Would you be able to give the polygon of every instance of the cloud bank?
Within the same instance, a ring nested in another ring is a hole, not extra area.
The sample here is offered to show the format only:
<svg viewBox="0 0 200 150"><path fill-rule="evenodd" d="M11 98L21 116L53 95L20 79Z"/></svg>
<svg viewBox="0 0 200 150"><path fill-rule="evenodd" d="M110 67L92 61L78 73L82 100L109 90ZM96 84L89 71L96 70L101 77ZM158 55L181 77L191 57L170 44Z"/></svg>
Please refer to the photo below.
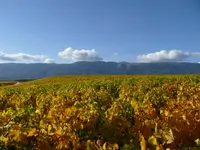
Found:
<svg viewBox="0 0 200 150"><path fill-rule="evenodd" d="M58 54L61 58L66 59L71 59L73 61L99 61L103 60L103 58L99 56L97 52L93 49L91 50L83 49L79 50L75 50L70 47L65 49L63 49L65 50L58 53Z"/></svg>
<svg viewBox="0 0 200 150"><path fill-rule="evenodd" d="M5 61L18 62L18 61L21 62L27 61L30 62L28 61L33 62L41 62L45 61L50 62L50 59L52 62L52 59L47 58L47 56L43 55L34 55L22 53L10 54L2 52L0 52L0 59L1 61Z"/></svg>
<svg viewBox="0 0 200 150"><path fill-rule="evenodd" d="M143 55L141 55L137 56L137 60L140 62L180 62L186 60L187 58L194 57L200 57L200 53L196 52L185 52L181 50L163 50L153 53L151 53Z"/></svg>
<svg viewBox="0 0 200 150"><path fill-rule="evenodd" d="M51 63L55 63L54 59L46 58L48 59L45 59L44 63L49 63L47 64Z"/></svg>

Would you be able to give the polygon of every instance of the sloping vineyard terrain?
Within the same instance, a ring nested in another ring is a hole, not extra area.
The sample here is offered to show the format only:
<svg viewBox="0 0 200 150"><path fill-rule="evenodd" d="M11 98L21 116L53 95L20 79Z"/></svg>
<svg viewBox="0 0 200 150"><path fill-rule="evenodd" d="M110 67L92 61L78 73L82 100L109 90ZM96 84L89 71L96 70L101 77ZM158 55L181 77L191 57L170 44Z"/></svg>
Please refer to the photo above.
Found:
<svg viewBox="0 0 200 150"><path fill-rule="evenodd" d="M173 76L80 76L56 77L37 80L23 83L18 85L4 86L0 87L0 149L39 150L53 150L57 149L68 150L72 149L75 150L129 150L140 149L145 150L149 149L154 150L175 149L200 149L200 113L200 76L196 75L175 75Z"/></svg>
<svg viewBox="0 0 200 150"><path fill-rule="evenodd" d="M16 82L12 82L0 81L0 87L3 86L14 85L15 83Z"/></svg>

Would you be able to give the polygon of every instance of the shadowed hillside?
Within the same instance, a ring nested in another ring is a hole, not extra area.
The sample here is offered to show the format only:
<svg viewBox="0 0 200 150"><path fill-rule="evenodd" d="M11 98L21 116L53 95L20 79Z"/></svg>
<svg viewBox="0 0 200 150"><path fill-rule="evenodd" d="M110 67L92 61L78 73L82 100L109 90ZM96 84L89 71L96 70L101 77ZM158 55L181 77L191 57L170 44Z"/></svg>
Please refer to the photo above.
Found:
<svg viewBox="0 0 200 150"><path fill-rule="evenodd" d="M0 64L0 80L8 80L31 79L35 79L53 76L68 75L95 75L104 74L102 75L108 74L112 75L117 74L172 74L199 74L200 72L200 64L194 63L131 63L123 62L119 63L115 62L107 62L100 61L96 62L77 62L70 64L22 64L12 63Z"/></svg>

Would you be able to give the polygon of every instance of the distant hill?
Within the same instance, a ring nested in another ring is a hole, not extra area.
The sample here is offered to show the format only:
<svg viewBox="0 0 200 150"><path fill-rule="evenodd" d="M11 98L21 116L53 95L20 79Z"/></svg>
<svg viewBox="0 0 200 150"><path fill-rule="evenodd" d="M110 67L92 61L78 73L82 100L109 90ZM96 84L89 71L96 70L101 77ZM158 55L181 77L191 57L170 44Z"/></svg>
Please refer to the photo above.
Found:
<svg viewBox="0 0 200 150"><path fill-rule="evenodd" d="M148 74L199 74L200 72L200 64L196 63L137 63L119 62L121 63L113 62L109 62L100 61L96 62L77 62L70 64L46 64L40 63L30 64L8 63L0 64L0 80L15 80L24 79L26 80L31 79L35 79L53 76L64 75L81 75L104 74L102 75L109 74L111 75L116 74Z"/></svg>

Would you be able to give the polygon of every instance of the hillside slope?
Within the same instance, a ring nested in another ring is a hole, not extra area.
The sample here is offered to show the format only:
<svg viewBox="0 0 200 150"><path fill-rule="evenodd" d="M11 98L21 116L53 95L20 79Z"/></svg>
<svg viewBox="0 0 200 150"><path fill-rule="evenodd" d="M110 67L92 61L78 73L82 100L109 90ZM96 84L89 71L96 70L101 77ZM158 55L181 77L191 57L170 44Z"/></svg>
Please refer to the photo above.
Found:
<svg viewBox="0 0 200 150"><path fill-rule="evenodd" d="M35 79L53 76L68 75L86 75L107 74L111 74L109 75L116 74L170 74L199 74L200 72L200 64L194 63L131 63L123 62L119 63L115 62L106 62L101 61L97 62L77 62L70 64L37 64L39 63L33 64L26 64L10 63L0 64L0 80L7 80L30 79Z"/></svg>

